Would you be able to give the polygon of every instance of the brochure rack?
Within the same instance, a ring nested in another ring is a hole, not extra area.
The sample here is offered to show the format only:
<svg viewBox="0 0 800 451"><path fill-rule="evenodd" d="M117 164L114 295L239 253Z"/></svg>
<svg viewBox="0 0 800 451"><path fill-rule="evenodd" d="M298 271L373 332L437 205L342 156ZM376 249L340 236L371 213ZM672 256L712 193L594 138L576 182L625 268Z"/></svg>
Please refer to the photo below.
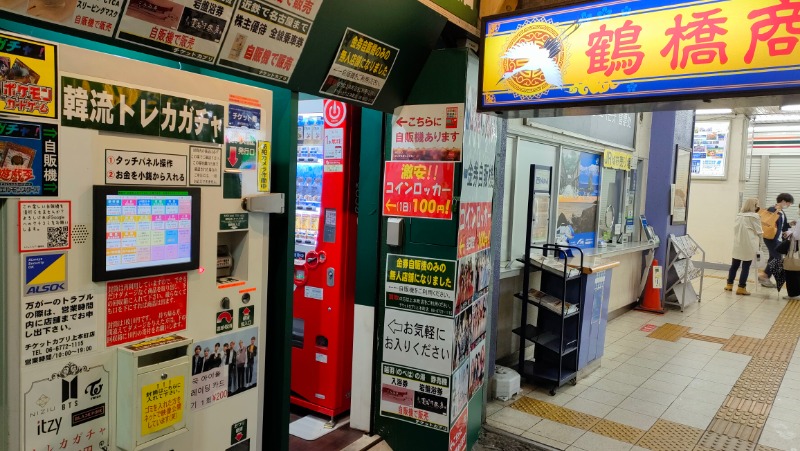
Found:
<svg viewBox="0 0 800 451"><path fill-rule="evenodd" d="M576 385L577 379L581 325L581 301L584 289L581 281L584 259L582 249L572 246L552 244L531 245L535 190L534 164L532 165L528 200L526 246L524 258L518 260L523 263L523 291L514 295L521 300L521 324L513 332L519 336L520 350L518 371L525 379L551 385L550 395L555 395L557 388L568 382ZM538 309L536 325L527 323L528 310L530 304ZM525 360L525 350L527 340L534 343L534 360ZM531 287L531 275L535 272L541 273L540 291ZM577 251L579 255L571 264L568 259L572 251ZM577 267L573 262L578 260L581 264Z"/></svg>
<svg viewBox="0 0 800 451"><path fill-rule="evenodd" d="M670 233L667 254L665 302L669 304L676 305L683 311L686 306L701 300L704 275L705 252L690 235L676 236ZM701 257L702 267L696 267L692 260L694 256L699 254ZM699 293L696 292L691 282L698 278L700 279L700 288Z"/></svg>

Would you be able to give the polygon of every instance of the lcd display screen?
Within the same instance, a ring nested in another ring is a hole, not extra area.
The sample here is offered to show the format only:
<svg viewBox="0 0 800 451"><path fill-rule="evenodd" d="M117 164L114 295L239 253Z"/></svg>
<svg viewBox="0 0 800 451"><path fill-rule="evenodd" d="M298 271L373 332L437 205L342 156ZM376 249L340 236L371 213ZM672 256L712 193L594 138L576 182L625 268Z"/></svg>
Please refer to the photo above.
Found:
<svg viewBox="0 0 800 451"><path fill-rule="evenodd" d="M93 281L111 280L197 269L199 258L199 214L200 192L198 188L175 188L131 189L127 187L96 186L94 192L94 220Z"/></svg>

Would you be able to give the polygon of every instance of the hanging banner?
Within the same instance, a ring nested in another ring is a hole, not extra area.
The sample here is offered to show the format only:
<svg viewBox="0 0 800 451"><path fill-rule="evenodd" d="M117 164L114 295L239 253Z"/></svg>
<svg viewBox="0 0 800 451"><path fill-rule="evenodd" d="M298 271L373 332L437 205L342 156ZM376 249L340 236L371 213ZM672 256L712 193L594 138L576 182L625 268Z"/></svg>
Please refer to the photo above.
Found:
<svg viewBox="0 0 800 451"><path fill-rule="evenodd" d="M24 397L24 412L21 418L25 431L24 450L92 449L101 450L109 448L110 431L109 426L109 372L101 365L91 367L70 362L47 377L32 382Z"/></svg>
<svg viewBox="0 0 800 451"><path fill-rule="evenodd" d="M631 161L633 158L633 154L629 152L618 151L609 149L604 149L603 166L604 168L628 171L631 169Z"/></svg>
<svg viewBox="0 0 800 451"><path fill-rule="evenodd" d="M398 48L391 46L352 29L348 28L343 37L333 63L319 93L343 99L355 101L370 105L374 104L386 82L399 52Z"/></svg>
<svg viewBox="0 0 800 451"><path fill-rule="evenodd" d="M233 12L234 0L129 0L120 22L116 37L121 40L207 63L213 63L219 50L221 42L231 20Z"/></svg>
<svg viewBox="0 0 800 451"><path fill-rule="evenodd" d="M392 254L388 254L386 270L386 306L416 312L452 317L455 299L455 286L456 262L452 260L443 260Z"/></svg>
<svg viewBox="0 0 800 451"><path fill-rule="evenodd" d="M124 0L68 0L60 2L55 2L44 0L31 0L23 1L12 0L10 1L0 2L0 10L6 9L20 15L70 28L84 32L108 37L112 37L114 29L121 15Z"/></svg>
<svg viewBox="0 0 800 451"><path fill-rule="evenodd" d="M224 106L207 102L102 82L61 76L61 92L63 107L61 122L63 126L178 139L220 144L224 143Z"/></svg>
<svg viewBox="0 0 800 451"><path fill-rule="evenodd" d="M381 398L380 402L381 416L394 418L441 431L447 431L449 427L450 378L428 372L397 365L383 363L382 367L381 384Z"/></svg>
<svg viewBox="0 0 800 451"><path fill-rule="evenodd" d="M435 105L406 105L395 109L393 118L392 131L392 160L431 161L461 161L463 134L464 104L439 104Z"/></svg>
<svg viewBox="0 0 800 451"><path fill-rule="evenodd" d="M453 193L455 162L386 162L384 177L383 216L392 216L411 217L448 220L452 218Z"/></svg>
<svg viewBox="0 0 800 451"><path fill-rule="evenodd" d="M287 1L281 0L247 0L239 3L233 17L231 28L222 45L217 65L223 66L263 77L271 80L288 83L295 69L308 37L322 0Z"/></svg>
<svg viewBox="0 0 800 451"><path fill-rule="evenodd" d="M30 196L58 196L58 126L54 124L16 121L0 118L0 196L11 196L15 197Z"/></svg>
<svg viewBox="0 0 800 451"><path fill-rule="evenodd" d="M480 108L490 110L545 107L550 108L628 102L667 101L671 99L702 98L776 94L800 87L800 68L797 57L796 2L785 0L729 0L723 1L623 0L614 2L598 1L559 8L495 17L483 22Z"/></svg>
<svg viewBox="0 0 800 451"><path fill-rule="evenodd" d="M0 112L15 114L53 118L58 117L56 96L57 88L57 65L56 46L3 33L0 33L0 106Z"/></svg>

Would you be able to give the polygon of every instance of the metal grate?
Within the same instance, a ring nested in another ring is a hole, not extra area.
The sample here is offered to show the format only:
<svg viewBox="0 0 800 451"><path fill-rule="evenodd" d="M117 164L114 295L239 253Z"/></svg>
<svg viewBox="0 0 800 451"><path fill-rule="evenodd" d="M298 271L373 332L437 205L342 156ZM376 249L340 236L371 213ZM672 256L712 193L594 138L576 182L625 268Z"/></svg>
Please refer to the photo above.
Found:
<svg viewBox="0 0 800 451"><path fill-rule="evenodd" d="M84 224L75 224L72 228L72 240L74 244L85 244L89 238L90 234L88 226Z"/></svg>

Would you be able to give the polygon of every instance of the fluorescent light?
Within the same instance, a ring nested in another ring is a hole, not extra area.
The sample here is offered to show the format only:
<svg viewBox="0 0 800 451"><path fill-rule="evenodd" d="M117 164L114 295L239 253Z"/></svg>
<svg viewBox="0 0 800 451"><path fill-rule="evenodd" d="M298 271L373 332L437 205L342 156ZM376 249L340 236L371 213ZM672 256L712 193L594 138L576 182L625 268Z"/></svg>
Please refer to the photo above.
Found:
<svg viewBox="0 0 800 451"><path fill-rule="evenodd" d="M786 105L781 107L781 111L800 112L800 104L796 105Z"/></svg>
<svg viewBox="0 0 800 451"><path fill-rule="evenodd" d="M696 110L697 115L713 115L726 114L730 114L732 113L732 109L728 108L721 108L717 109L708 109Z"/></svg>
<svg viewBox="0 0 800 451"><path fill-rule="evenodd" d="M756 115L754 118L756 122L800 122L800 114L768 114L764 115Z"/></svg>

